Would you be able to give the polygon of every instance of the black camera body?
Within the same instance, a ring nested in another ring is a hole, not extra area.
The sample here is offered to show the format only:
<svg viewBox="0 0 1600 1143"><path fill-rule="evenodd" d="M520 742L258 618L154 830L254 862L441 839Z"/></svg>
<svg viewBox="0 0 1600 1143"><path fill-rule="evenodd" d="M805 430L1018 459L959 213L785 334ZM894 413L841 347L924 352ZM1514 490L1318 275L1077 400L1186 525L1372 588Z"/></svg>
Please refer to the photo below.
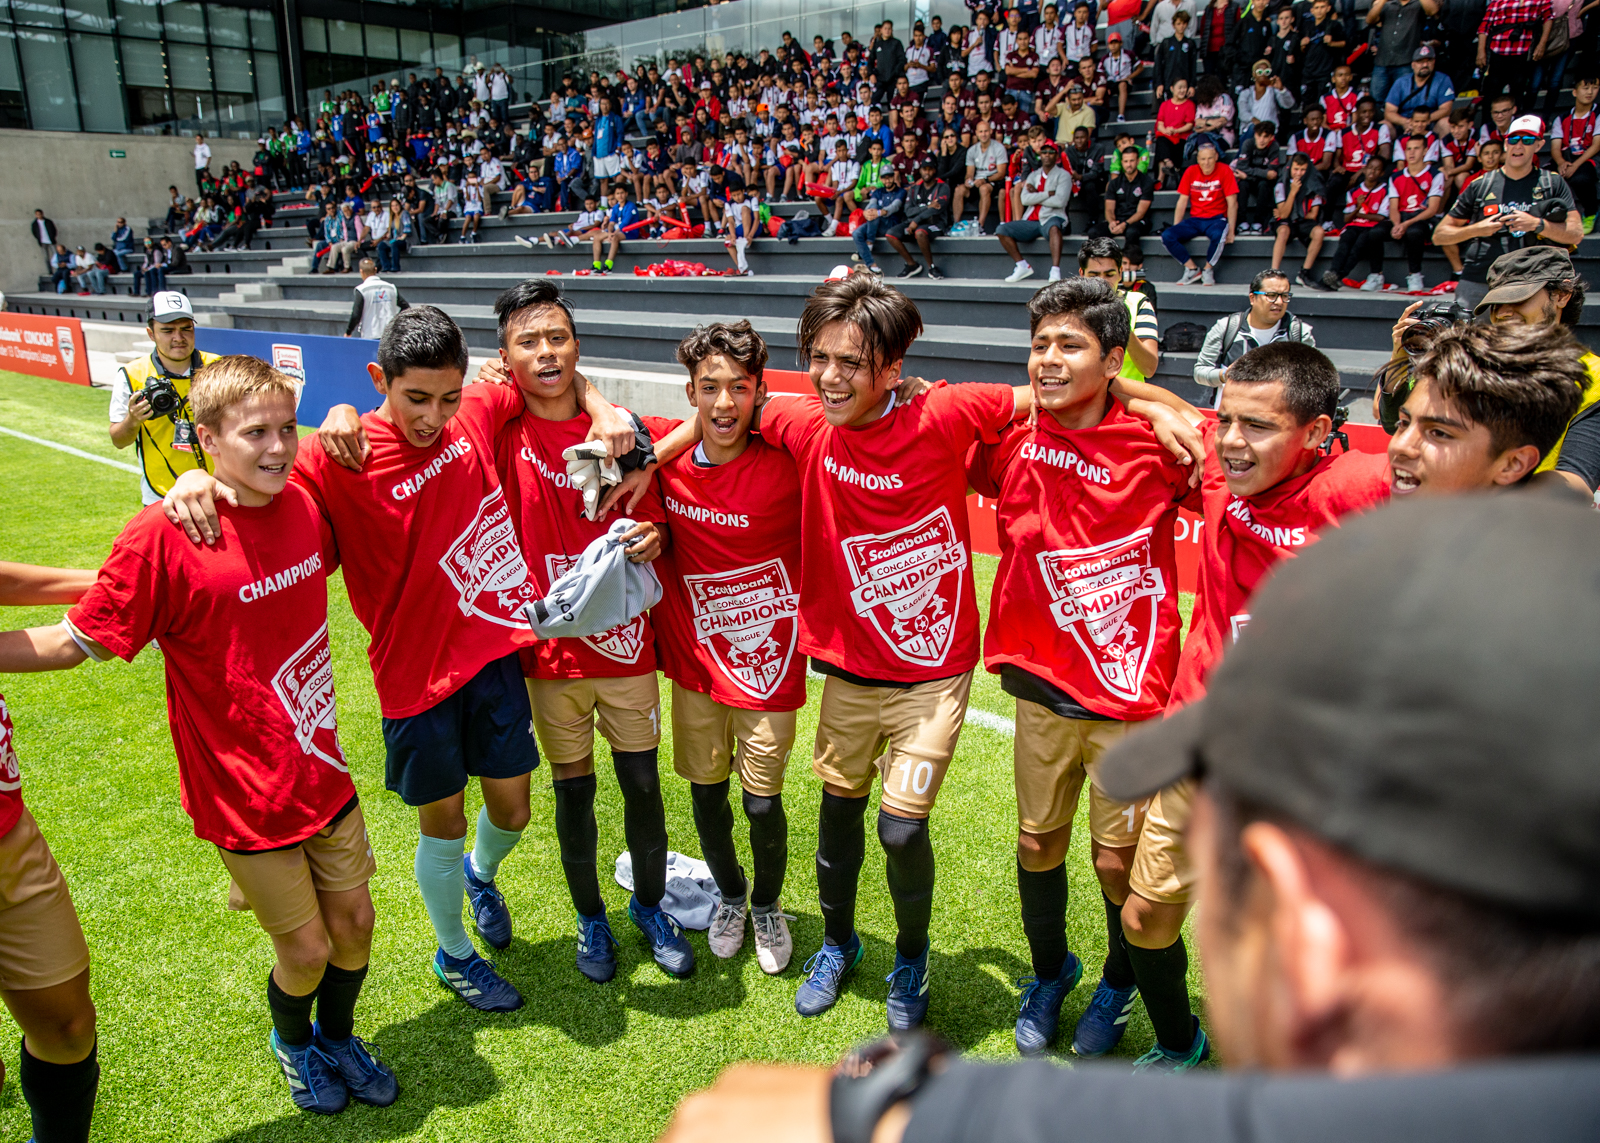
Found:
<svg viewBox="0 0 1600 1143"><path fill-rule="evenodd" d="M164 376L158 375L147 382L142 391L154 415L172 417L182 406L185 400L178 392L172 380Z"/></svg>

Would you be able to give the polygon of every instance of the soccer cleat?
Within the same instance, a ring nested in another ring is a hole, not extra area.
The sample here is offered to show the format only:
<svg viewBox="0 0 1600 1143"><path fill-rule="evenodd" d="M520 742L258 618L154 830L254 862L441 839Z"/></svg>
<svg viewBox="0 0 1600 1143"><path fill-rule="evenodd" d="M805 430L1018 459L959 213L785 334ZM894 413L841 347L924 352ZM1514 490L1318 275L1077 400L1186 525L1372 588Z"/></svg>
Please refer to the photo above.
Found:
<svg viewBox="0 0 1600 1143"><path fill-rule="evenodd" d="M742 901L735 906L723 899L708 929L708 944L713 954L722 959L729 959L736 955L742 947L744 939L747 904Z"/></svg>
<svg viewBox="0 0 1600 1143"><path fill-rule="evenodd" d="M1047 280L1049 282L1058 282L1062 280L1061 270L1059 266L1051 266Z"/></svg>
<svg viewBox="0 0 1600 1143"><path fill-rule="evenodd" d="M1339 277L1335 275L1331 270L1323 274L1321 279L1323 287L1330 291L1338 291L1343 287L1343 283Z"/></svg>
<svg viewBox="0 0 1600 1143"><path fill-rule="evenodd" d="M1208 264L1202 270L1200 285L1208 287L1213 286L1216 284L1213 266Z"/></svg>
<svg viewBox="0 0 1600 1143"><path fill-rule="evenodd" d="M796 918L782 912L781 904L775 901L768 911L752 910L751 921L754 932L758 963L764 973L774 975L782 973L787 967L792 957L793 945L787 922Z"/></svg>
<svg viewBox="0 0 1600 1143"><path fill-rule="evenodd" d="M907 279L919 276L923 271L923 267L918 263L911 263L903 266L897 274L897 278Z"/></svg>
<svg viewBox="0 0 1600 1143"><path fill-rule="evenodd" d="M596 983L606 983L614 977L617 965L615 950L617 943L604 910L593 918L578 914L579 933L576 961L577 968L586 977Z"/></svg>
<svg viewBox="0 0 1600 1143"><path fill-rule="evenodd" d="M682 934L682 929L674 919L659 908L647 908L638 903L636 896L629 899L628 912L630 919L645 936L650 945L653 957L658 965L671 976L686 977L694 970L694 956L692 948Z"/></svg>
<svg viewBox="0 0 1600 1143"><path fill-rule="evenodd" d="M1177 284L1181 286L1196 284L1200 280L1201 274L1200 268L1186 268L1185 269Z"/></svg>
<svg viewBox="0 0 1600 1143"><path fill-rule="evenodd" d="M348 1105L349 1092L334 1060L316 1045L315 1039L306 1045L295 1047L283 1044L275 1029L269 1034L269 1047L288 1084L292 1101L301 1109L327 1115L340 1113Z"/></svg>
<svg viewBox="0 0 1600 1143"><path fill-rule="evenodd" d="M494 881L482 881L476 875L470 851L463 855L463 870L468 902L478 934L495 949L503 950L509 947L512 937L512 922L508 908Z"/></svg>
<svg viewBox="0 0 1600 1143"><path fill-rule="evenodd" d="M925 1018L929 1003L929 974L928 961L931 944L917 959L907 959L897 952L894 970L884 979L891 985L886 1003L888 1027L893 1031L905 1031L917 1027Z"/></svg>
<svg viewBox="0 0 1600 1143"><path fill-rule="evenodd" d="M1081 960L1069 952L1058 976L1052 979L1042 980L1035 976L1025 978L1019 1013L1015 1027L1015 1040L1019 1053L1025 1056L1037 1055L1048 1047L1056 1035L1061 1009L1065 998L1081 980L1083 969Z"/></svg>
<svg viewBox="0 0 1600 1143"><path fill-rule="evenodd" d="M1421 273L1412 273L1407 275L1407 282L1406 287L1407 291L1414 293L1420 293L1425 292L1426 288L1424 278Z"/></svg>
<svg viewBox="0 0 1600 1143"><path fill-rule="evenodd" d="M1072 1042L1073 1053L1083 1058L1095 1058L1105 1055L1114 1049L1124 1034L1138 991L1136 985L1123 989L1113 988L1102 979L1077 1023Z"/></svg>
<svg viewBox="0 0 1600 1143"><path fill-rule="evenodd" d="M945 279L946 275L940 268L936 266L929 266L928 275L930 279L941 280Z"/></svg>
<svg viewBox="0 0 1600 1143"><path fill-rule="evenodd" d="M1016 262L1012 272L1003 280L1008 283L1016 283L1033 276L1034 270L1026 260Z"/></svg>
<svg viewBox="0 0 1600 1143"><path fill-rule="evenodd" d="M1197 1017L1192 1017L1194 1024L1194 1038L1190 1047L1181 1054L1173 1054L1157 1043L1146 1053L1135 1061L1133 1067L1135 1072L1147 1072L1161 1074L1178 1074L1193 1069L1210 1057L1209 1040L1200 1025Z"/></svg>
<svg viewBox="0 0 1600 1143"><path fill-rule="evenodd" d="M398 1083L391 1069L379 1061L376 1053L359 1036L353 1036L341 1043L329 1040L323 1035L320 1025L314 1024L314 1044L326 1056L332 1060L346 1086L351 1098L371 1106L386 1107L394 1103L399 1095Z"/></svg>
<svg viewBox="0 0 1600 1143"><path fill-rule="evenodd" d="M490 1012L510 1012L522 1007L523 999L518 991L500 976L491 963L474 952L469 958L458 960L438 949L433 962L433 968L441 983L475 1009Z"/></svg>
<svg viewBox="0 0 1600 1143"><path fill-rule="evenodd" d="M795 1005L798 1014L805 1017L820 1015L832 1007L838 1000L843 985L858 967L864 955L864 949L858 937L853 933L849 943L841 947L825 941L821 949L808 960L802 970L807 975L796 992Z"/></svg>

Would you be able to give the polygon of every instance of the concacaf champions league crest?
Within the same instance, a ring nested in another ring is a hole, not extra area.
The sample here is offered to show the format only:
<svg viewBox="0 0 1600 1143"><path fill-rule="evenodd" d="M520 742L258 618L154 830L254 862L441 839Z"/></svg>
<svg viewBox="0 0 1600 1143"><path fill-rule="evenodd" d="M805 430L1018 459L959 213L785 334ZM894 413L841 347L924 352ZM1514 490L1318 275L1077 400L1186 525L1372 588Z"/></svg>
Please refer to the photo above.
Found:
<svg viewBox="0 0 1600 1143"><path fill-rule="evenodd" d="M475 520L453 541L439 563L458 593L457 605L464 616L473 614L506 627L526 630L527 622L522 615L522 606L533 598L533 587L528 581L526 564L515 534L510 509L502 489L497 487L481 501Z"/></svg>
<svg viewBox="0 0 1600 1143"><path fill-rule="evenodd" d="M683 580L692 603L695 637L706 646L723 672L740 690L757 700L770 699L786 676L797 642L799 601L782 560L776 560L716 574L684 575Z"/></svg>
<svg viewBox="0 0 1600 1143"><path fill-rule="evenodd" d="M636 663L644 647L645 613L632 620L609 629L597 635L581 637L581 641L599 653L618 662L628 664ZM561 554L547 554L546 559L549 580L552 585L578 562L578 557Z"/></svg>
<svg viewBox="0 0 1600 1143"><path fill-rule="evenodd" d="M348 770L337 738L335 690L327 625L324 623L314 635L279 668L272 680L273 688L290 717L297 742L304 753L318 757L342 771Z"/></svg>
<svg viewBox="0 0 1600 1143"><path fill-rule="evenodd" d="M841 542L853 581L851 600L856 614L868 617L893 652L903 660L923 667L943 664L953 640L961 597L962 578L969 563L968 551L957 532L948 509L941 507L913 524L889 533L851 537Z"/></svg>
<svg viewBox="0 0 1600 1143"><path fill-rule="evenodd" d="M1090 548L1047 551L1036 555L1042 576L1052 601L1049 611L1059 628L1072 634L1107 692L1130 701L1137 701L1154 646L1159 605L1167 593L1162 572L1151 563L1151 529L1144 528L1118 540Z"/></svg>

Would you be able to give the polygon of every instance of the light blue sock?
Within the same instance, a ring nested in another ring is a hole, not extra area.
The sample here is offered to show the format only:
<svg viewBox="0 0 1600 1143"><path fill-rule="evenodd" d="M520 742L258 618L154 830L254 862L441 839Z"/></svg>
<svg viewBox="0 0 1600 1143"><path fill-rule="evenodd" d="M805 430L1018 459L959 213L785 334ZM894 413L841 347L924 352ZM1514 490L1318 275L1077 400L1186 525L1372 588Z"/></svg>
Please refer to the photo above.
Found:
<svg viewBox="0 0 1600 1143"><path fill-rule="evenodd" d="M473 954L473 947L465 932L462 917L465 888L462 866L465 838L439 839L424 835L419 838L415 861L415 873L427 913L438 937L439 945L448 956L463 960Z"/></svg>
<svg viewBox="0 0 1600 1143"><path fill-rule="evenodd" d="M480 881L493 881L497 875L500 865L522 837L521 831L510 831L499 828L491 821L486 807L481 807L476 826L476 836L472 854L472 863L475 874Z"/></svg>

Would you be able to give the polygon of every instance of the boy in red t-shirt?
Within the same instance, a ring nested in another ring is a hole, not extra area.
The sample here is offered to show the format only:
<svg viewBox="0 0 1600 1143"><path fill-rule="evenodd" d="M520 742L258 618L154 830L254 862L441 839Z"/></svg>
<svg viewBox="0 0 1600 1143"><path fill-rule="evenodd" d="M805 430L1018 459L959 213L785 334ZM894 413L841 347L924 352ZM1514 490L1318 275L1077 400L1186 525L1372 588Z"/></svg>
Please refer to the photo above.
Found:
<svg viewBox="0 0 1600 1143"><path fill-rule="evenodd" d="M702 851L722 894L722 903L708 931L708 943L717 957L732 958L743 945L746 916L751 920L759 966L768 974L781 973L792 958L792 940L779 899L787 865L787 822L782 801L784 774L796 735L797 711L806 701L805 658L798 646L801 543L794 512L802 491L792 457L749 431L765 393L766 345L746 321L701 327L680 342L676 356L689 371L687 392L697 418L701 442L657 470L674 543L659 567L664 596L653 612L662 669L672 682L674 770L691 783L692 808ZM730 772L737 772L750 829L753 875L747 879L733 848L733 814L728 801ZM683 422L647 417L652 434L663 437Z"/></svg>
<svg viewBox="0 0 1600 1143"><path fill-rule="evenodd" d="M367 884L376 869L359 802L337 736L333 670L328 638L326 579L340 560L330 532L310 495L289 480L299 444L295 413L298 394L293 380L256 358L231 355L198 370L190 397L198 443L216 462L215 481L231 493L218 511L217 540L209 550L193 546L152 505L134 518L119 537L98 578L57 627L36 629L37 669L72 667L86 658L129 660L158 639L166 670L169 714L184 806L199 837L214 843L231 877L229 907L251 910L272 939L277 959L267 981L271 1049L298 1107L326 1114L341 1112L350 1099L385 1107L398 1097L396 1080L353 1033L355 1005L367 971L375 913Z"/></svg>
<svg viewBox="0 0 1600 1143"><path fill-rule="evenodd" d="M995 445L979 445L969 470L974 490L997 501L1002 551L985 642L985 664L1017 700L1015 770L1019 823L1017 872L1024 928L1036 972L1023 994L1015 1041L1023 1054L1041 1053L1054 1037L1062 1002L1081 977L1082 965L1067 947L1065 859L1083 780L1089 777L1094 863L1103 887L1109 949L1103 978L1074 1035L1074 1049L1082 1056L1102 1056L1118 1042L1134 998L1141 991L1159 1038L1189 1048L1188 1067L1206 1057L1207 1046L1189 1011L1184 956L1174 955L1170 934L1146 950L1152 930L1176 931L1188 909L1191 876L1179 834L1146 817L1149 804L1114 802L1100 793L1094 777L1101 755L1133 725L1162 715L1179 654L1174 527L1180 503L1199 507L1187 473L1161 445L1146 423L1127 414L1109 395L1129 332L1127 309L1104 283L1077 278L1044 288L1029 303L1032 345L1028 369L1040 413L1036 426L1013 425Z"/></svg>
<svg viewBox="0 0 1600 1143"><path fill-rule="evenodd" d="M1215 284L1214 269L1227 245L1234 241L1238 208L1239 187L1231 167L1220 163L1217 148L1207 141L1196 148L1196 163L1186 170L1179 184L1173 224L1162 231L1162 242L1166 249L1185 268L1178 285L1200 284L1210 286ZM1185 243L1203 233L1208 239L1208 248L1204 267L1199 266L1187 250Z"/></svg>
<svg viewBox="0 0 1600 1143"><path fill-rule="evenodd" d="M88 1143L100 1072L97 1056L96 1013L89 991L89 953L65 878L22 795L20 769L9 709L0 695L0 997L24 1033L20 1063L22 1097L29 1107L34 1137ZM75 603L96 580L93 571L39 567L0 561L0 606L30 606ZM0 632L0 672L38 670L39 640L32 631ZM60 641L61 631L38 633Z"/></svg>

